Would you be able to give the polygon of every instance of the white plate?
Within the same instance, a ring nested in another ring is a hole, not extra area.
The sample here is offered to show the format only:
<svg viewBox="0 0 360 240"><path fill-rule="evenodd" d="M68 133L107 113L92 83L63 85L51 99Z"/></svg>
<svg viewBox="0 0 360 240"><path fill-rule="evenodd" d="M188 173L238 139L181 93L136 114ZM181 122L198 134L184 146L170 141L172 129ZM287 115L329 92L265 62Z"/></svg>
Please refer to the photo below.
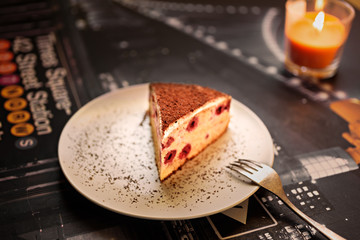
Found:
<svg viewBox="0 0 360 240"><path fill-rule="evenodd" d="M144 117L148 107L148 84L141 84L117 90L103 95L91 101L74 114L64 128L60 137L58 150L60 165L67 179L81 194L100 206L119 213L142 218L167 220L197 218L221 212L242 202L254 193L259 187L245 183L234 177L224 168L227 164L239 158L250 158L272 166L274 157L272 139L267 129L263 123L254 113L241 103L233 99L231 106L231 120L227 132L198 156L185 164L182 168L162 183L159 180L154 158L154 154L148 117Z"/></svg>

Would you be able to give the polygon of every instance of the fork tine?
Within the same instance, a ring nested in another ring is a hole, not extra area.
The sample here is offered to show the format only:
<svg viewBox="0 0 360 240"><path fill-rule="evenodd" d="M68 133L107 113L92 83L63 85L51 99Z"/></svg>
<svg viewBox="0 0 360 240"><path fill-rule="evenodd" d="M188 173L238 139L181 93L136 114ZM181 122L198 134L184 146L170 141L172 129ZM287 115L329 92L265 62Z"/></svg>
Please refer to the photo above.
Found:
<svg viewBox="0 0 360 240"><path fill-rule="evenodd" d="M255 169L258 170L257 168L263 168L263 166L261 165L262 164L251 160L245 159L239 159L236 161L240 163L247 164L249 166L250 166Z"/></svg>
<svg viewBox="0 0 360 240"><path fill-rule="evenodd" d="M262 186L261 182L266 176L266 174L262 171L266 169L266 167L261 165L261 163L260 163L245 159L239 159L231 163L227 166L226 167L236 173L242 175L252 181Z"/></svg>
<svg viewBox="0 0 360 240"><path fill-rule="evenodd" d="M252 173L245 169L241 166L236 164L230 164L230 166L227 166L225 167L233 171L234 172L235 172L246 177L251 180L251 177Z"/></svg>
<svg viewBox="0 0 360 240"><path fill-rule="evenodd" d="M238 159L234 164L244 169L252 174L254 174L261 170L263 167L255 162L244 159Z"/></svg>
<svg viewBox="0 0 360 240"><path fill-rule="evenodd" d="M255 165L254 165L250 162L240 162L241 166L246 169L253 174L254 174L259 171L259 168Z"/></svg>
<svg viewBox="0 0 360 240"><path fill-rule="evenodd" d="M230 165L238 169L241 169L249 173L249 174L253 174L253 171L251 170L254 170L245 164L240 163L236 162L234 163L230 163Z"/></svg>

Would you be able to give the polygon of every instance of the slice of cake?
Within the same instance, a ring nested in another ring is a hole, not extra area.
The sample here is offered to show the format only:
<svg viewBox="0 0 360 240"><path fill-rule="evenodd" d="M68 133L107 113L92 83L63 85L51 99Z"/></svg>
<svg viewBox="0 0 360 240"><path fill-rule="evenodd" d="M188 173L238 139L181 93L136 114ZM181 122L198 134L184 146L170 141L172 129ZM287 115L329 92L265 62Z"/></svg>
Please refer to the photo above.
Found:
<svg viewBox="0 0 360 240"><path fill-rule="evenodd" d="M171 83L151 83L150 87L149 104L150 120L155 151L155 156L161 182L169 176L183 165L188 160L196 156L210 144L220 137L224 133L228 126L230 119L229 111L231 100L231 96L209 88L196 85L179 84Z"/></svg>

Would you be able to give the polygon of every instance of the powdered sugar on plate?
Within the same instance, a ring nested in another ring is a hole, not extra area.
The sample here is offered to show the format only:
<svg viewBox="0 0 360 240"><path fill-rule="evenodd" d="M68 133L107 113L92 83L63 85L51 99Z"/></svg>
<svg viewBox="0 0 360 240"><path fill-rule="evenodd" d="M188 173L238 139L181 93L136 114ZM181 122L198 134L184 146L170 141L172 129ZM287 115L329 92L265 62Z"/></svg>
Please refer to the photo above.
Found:
<svg viewBox="0 0 360 240"><path fill-rule="evenodd" d="M59 143L59 158L61 167L69 182L82 194L90 200L99 205L116 212L136 217L155 219L187 219L210 215L227 209L236 205L250 196L259 188L240 181L228 173L224 167L229 163L239 158L244 158L256 159L269 165L273 164L273 144L269 133L265 126L257 116L245 106L233 99L230 112L232 117L227 131L222 137L193 159L189 161L179 170L163 182L159 180L154 154L149 119L146 114L148 107L148 84L143 84L122 89L106 94L95 99L79 110L67 123L61 135Z"/></svg>

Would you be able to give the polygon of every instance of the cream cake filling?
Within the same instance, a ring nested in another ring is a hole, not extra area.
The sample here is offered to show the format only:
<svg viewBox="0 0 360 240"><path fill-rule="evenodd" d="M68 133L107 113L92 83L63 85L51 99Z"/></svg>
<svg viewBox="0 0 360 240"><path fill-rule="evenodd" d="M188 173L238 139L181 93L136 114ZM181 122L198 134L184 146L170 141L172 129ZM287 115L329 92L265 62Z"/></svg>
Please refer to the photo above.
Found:
<svg viewBox="0 0 360 240"><path fill-rule="evenodd" d="M164 179L181 166L188 160L192 158L198 154L225 132L230 120L229 111L229 106L231 98L220 97L212 101L188 114L185 115L176 121L170 124L168 128L163 132L161 131L162 127L161 125L162 121L160 113L156 103L156 97L154 93L151 98L150 110L151 122L155 127L156 131L154 136L154 140L156 160L160 175L160 179Z"/></svg>
<svg viewBox="0 0 360 240"><path fill-rule="evenodd" d="M204 111L209 108L211 108L220 105L220 103L227 99L225 98L220 98L208 103L204 106L200 108L197 109L191 113L184 116L178 120L178 121L171 124L169 126L165 131L163 137L163 138L167 138L170 134L180 126L184 125L185 122L189 120L188 119L193 117L199 113L199 112Z"/></svg>

